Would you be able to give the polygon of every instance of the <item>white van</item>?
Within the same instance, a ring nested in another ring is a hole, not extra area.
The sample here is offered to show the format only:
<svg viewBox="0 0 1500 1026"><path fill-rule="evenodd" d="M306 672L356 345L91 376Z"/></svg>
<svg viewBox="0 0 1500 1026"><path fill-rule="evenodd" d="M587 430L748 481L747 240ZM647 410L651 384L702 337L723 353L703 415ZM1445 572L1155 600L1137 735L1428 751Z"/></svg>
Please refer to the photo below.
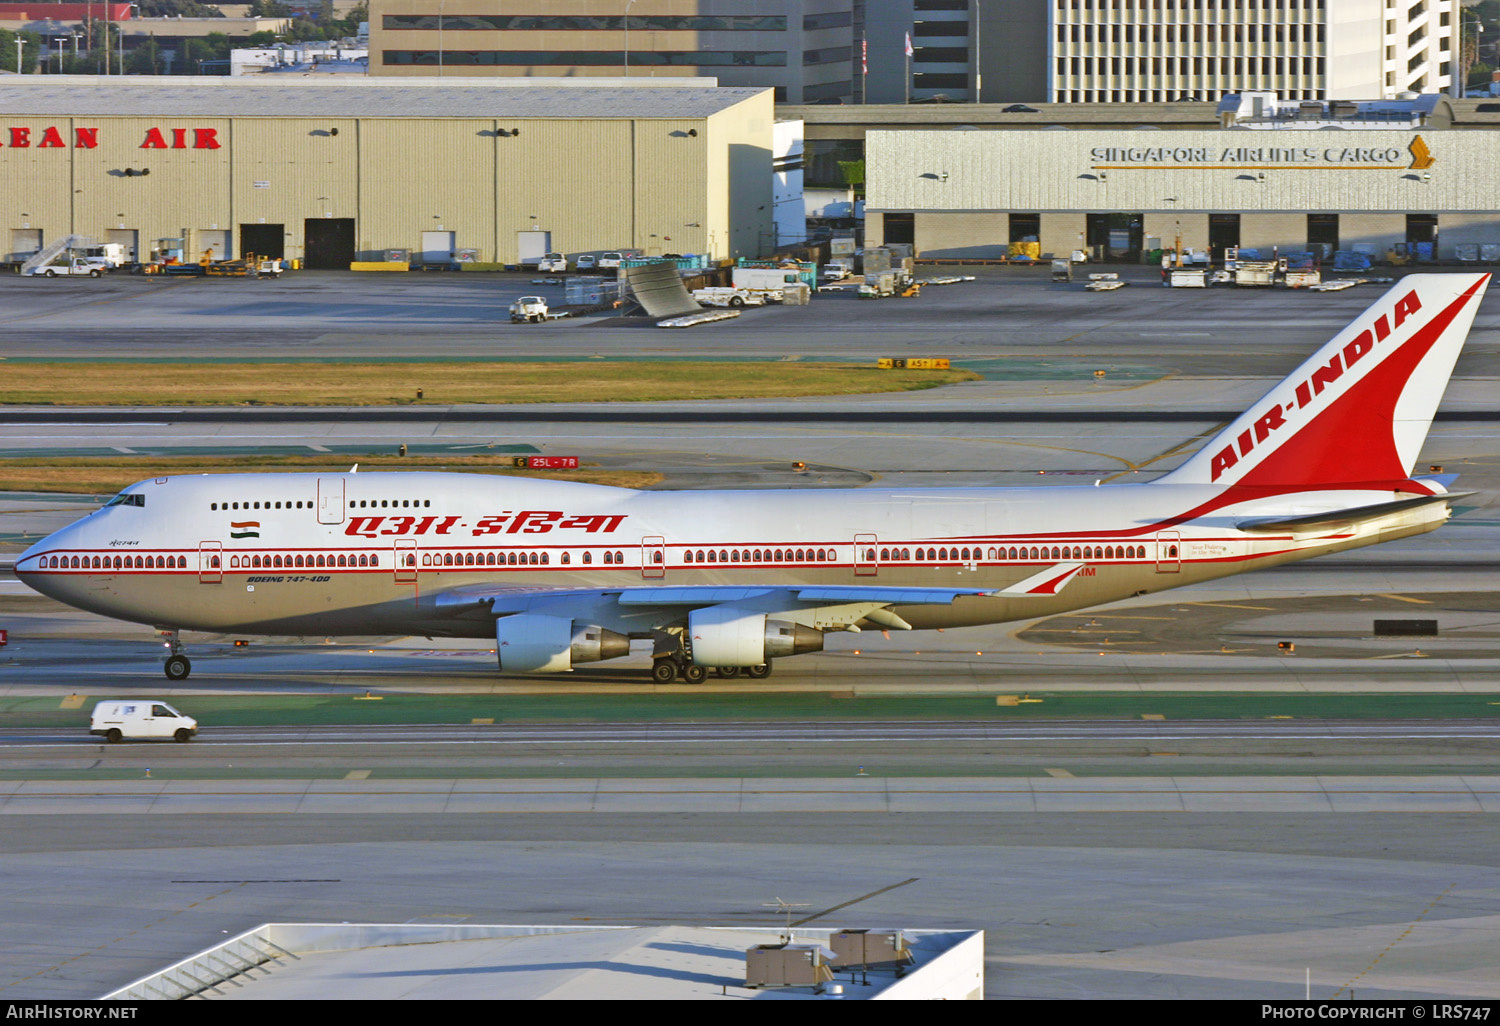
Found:
<svg viewBox="0 0 1500 1026"><path fill-rule="evenodd" d="M104 737L111 744L126 739L173 739L179 742L188 742L198 731L197 721L159 700L136 699L101 701L95 705L92 715L90 734Z"/></svg>

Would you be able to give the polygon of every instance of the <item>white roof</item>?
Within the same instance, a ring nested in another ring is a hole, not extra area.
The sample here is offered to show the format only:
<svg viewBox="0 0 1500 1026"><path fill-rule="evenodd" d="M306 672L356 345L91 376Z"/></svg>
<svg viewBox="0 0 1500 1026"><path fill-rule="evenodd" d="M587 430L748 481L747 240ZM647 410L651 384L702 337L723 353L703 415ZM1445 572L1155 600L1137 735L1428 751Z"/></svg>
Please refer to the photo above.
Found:
<svg viewBox="0 0 1500 1026"><path fill-rule="evenodd" d="M770 928L708 928L680 926L417 926L406 924L267 924L177 965L191 968L187 986L215 985L200 995L214 1000L280 1000L346 998L366 1000L503 999L698 999L722 997L795 1000L824 999L808 988L746 989L746 950L758 945L779 943L782 931ZM909 991L925 965L963 980L959 985L935 984L960 998L978 985L971 979L982 972L982 932L909 930L902 933L917 962L898 979L892 971L869 970L869 986L851 984L851 972L838 971L844 999L875 999L899 983ZM108 999L183 996L171 967L109 995ZM245 963L246 953L281 952L280 960L227 981L206 978L205 965ZM831 930L798 929L794 940L818 945L826 942ZM956 973L952 960L960 949L973 964Z"/></svg>
<svg viewBox="0 0 1500 1026"><path fill-rule="evenodd" d="M149 76L12 76L0 81L0 115L58 117L402 117L569 118L705 118L768 90L707 85L715 80L687 79L688 85L643 84L648 80L579 79L403 78L351 76L297 76L292 82L278 76L228 77Z"/></svg>

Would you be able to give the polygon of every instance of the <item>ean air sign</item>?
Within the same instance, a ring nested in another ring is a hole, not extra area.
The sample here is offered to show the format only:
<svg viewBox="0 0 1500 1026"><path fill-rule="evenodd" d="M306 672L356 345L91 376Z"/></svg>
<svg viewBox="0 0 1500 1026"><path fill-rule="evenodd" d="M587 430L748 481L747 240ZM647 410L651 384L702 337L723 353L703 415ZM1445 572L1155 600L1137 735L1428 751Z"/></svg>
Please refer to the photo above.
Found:
<svg viewBox="0 0 1500 1026"><path fill-rule="evenodd" d="M70 130L53 126L42 128L10 126L0 130L0 148L96 149L99 145L100 127L76 127ZM215 150L222 148L215 128L166 128L152 127L147 129L139 145L141 149L182 149Z"/></svg>

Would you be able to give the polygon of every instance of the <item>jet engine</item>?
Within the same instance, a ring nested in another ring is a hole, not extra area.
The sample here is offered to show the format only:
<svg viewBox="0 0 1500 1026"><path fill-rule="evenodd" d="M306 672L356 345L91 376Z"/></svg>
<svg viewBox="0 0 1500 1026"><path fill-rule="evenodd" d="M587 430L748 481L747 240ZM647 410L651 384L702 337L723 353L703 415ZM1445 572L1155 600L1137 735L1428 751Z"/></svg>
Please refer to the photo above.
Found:
<svg viewBox="0 0 1500 1026"><path fill-rule="evenodd" d="M693 663L707 667L745 667L762 665L770 658L822 650L824 639L822 631L786 621L775 620L762 613L750 613L730 607L712 606L692 611L689 616L689 638Z"/></svg>
<svg viewBox="0 0 1500 1026"><path fill-rule="evenodd" d="M577 625L569 618L537 614L518 614L499 618L496 622L497 655L501 671L517 673L525 672L548 673L570 671L574 663L588 662L629 655L629 637L594 625Z"/></svg>

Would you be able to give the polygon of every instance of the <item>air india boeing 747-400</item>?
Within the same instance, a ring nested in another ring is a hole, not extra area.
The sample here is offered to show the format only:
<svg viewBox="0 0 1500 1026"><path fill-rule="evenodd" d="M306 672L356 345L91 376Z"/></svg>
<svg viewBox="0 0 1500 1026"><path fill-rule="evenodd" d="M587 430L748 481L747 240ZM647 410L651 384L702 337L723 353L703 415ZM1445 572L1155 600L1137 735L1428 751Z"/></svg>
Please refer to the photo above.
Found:
<svg viewBox="0 0 1500 1026"><path fill-rule="evenodd" d="M708 672L766 677L775 658L819 650L830 631L923 630L1029 619L1432 531L1451 516L1450 478L1412 473L1424 440L1490 276L1468 273L1408 275L1178 468L1149 483L1013 488L708 491L639 491L574 483L446 473L242 474L160 477L129 486L101 509L39 542L19 557L15 573L33 589L76 607L168 631L167 677L188 677L179 630L294 636L411 635L493 639L504 673L549 673L628 654L631 639L654 640L654 679L701 681Z"/></svg>

